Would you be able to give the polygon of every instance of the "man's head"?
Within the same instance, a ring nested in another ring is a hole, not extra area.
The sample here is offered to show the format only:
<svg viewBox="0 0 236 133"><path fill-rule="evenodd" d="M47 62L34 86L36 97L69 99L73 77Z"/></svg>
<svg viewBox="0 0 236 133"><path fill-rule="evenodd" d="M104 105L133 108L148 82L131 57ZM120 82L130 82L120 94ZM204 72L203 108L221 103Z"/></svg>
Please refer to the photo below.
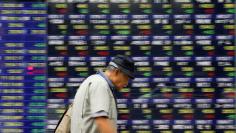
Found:
<svg viewBox="0 0 236 133"><path fill-rule="evenodd" d="M118 55L114 57L109 64L105 73L117 88L120 89L127 86L128 84L129 79L134 79L134 74L135 70L134 61L130 58L126 56L122 55Z"/></svg>

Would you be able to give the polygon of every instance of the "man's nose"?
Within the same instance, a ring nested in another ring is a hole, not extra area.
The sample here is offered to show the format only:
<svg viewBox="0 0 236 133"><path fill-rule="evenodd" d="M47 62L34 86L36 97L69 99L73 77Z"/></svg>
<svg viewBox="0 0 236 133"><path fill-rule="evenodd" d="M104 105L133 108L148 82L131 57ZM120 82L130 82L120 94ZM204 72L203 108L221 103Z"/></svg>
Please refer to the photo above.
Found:
<svg viewBox="0 0 236 133"><path fill-rule="evenodd" d="M127 87L127 84L123 86L123 88Z"/></svg>
<svg viewBox="0 0 236 133"><path fill-rule="evenodd" d="M124 85L124 87L127 87L128 85L128 80Z"/></svg>

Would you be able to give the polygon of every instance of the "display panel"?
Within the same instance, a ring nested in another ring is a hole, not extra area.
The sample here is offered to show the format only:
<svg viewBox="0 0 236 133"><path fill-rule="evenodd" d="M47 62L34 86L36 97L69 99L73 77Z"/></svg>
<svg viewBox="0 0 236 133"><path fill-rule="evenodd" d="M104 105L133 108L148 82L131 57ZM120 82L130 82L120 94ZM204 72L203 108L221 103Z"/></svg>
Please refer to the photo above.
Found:
<svg viewBox="0 0 236 133"><path fill-rule="evenodd" d="M65 109L72 101L79 86L86 77L105 67L115 54L124 54L132 57L137 67L136 78L130 82L128 87L116 93L118 100L118 110L119 114L118 129L120 133L222 133L235 133L236 124L235 117L235 42L235 0L197 0L193 1L187 0L49 0L43 3L24 3L20 1L11 6L0 2L1 12L0 28L1 42L1 69L1 115L1 132L52 132ZM12 22L6 16L20 16L22 21ZM12 125L4 118L11 118L16 123ZM13 108L20 112L9 112ZM34 67L33 63L37 63Z"/></svg>
<svg viewBox="0 0 236 133"><path fill-rule="evenodd" d="M47 108L47 92L46 85L47 77L46 73L47 63L46 64L47 56L46 42L47 36L47 30L46 26L47 14L47 4L43 3L0 3L0 79L0 132L6 133L36 132L45 132L46 130Z"/></svg>
<svg viewBox="0 0 236 133"><path fill-rule="evenodd" d="M172 133L181 132L235 132L235 120L233 120L235 112L235 95L234 52L235 48L234 43L234 2L221 0L216 1L208 0L198 0L194 1L184 0L155 0L151 1L147 0L82 0L60 1L62 2L49 1L49 37L49 41L54 40L50 37L59 37L60 44L53 46L52 51L58 51L53 54L48 53L49 59L56 56L55 60L51 60L48 62L61 62L61 66L50 67L49 72L57 68L61 68L65 70L49 75L49 78L59 77L57 81L52 82L62 86L57 86L58 92L49 92L49 94L58 96L48 97L50 99L61 99L62 101L56 103L52 102L55 107L54 112L61 111L56 105L60 106L67 104L67 99L72 100L75 93L78 85L89 75L95 73L97 69L104 68L109 60L116 54L123 54L131 56L136 62L137 69L136 78L130 83L128 87L116 93L118 96L119 120L118 124L119 132L174 132ZM58 119L60 115L52 119L48 119L49 122ZM50 23L56 20L59 23ZM59 51L56 47L62 48Z"/></svg>

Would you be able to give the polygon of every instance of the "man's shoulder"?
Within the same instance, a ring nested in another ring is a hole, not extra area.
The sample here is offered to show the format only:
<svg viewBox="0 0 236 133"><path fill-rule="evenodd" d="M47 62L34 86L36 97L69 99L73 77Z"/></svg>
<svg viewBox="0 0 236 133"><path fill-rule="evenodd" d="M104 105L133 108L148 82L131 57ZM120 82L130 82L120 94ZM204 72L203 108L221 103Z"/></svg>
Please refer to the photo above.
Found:
<svg viewBox="0 0 236 133"><path fill-rule="evenodd" d="M87 81L94 83L105 84L107 84L106 80L101 76L98 74L94 74L90 76L87 78Z"/></svg>

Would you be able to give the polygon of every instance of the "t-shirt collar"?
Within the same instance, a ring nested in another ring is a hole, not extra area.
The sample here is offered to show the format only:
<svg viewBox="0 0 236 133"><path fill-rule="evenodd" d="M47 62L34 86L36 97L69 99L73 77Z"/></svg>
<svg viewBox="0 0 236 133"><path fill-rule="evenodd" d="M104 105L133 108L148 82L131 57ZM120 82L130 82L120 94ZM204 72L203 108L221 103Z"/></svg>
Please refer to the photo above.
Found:
<svg viewBox="0 0 236 133"><path fill-rule="evenodd" d="M112 89L116 88L115 87L115 86L112 82L105 74L102 70L99 70L98 73L99 74L104 78Z"/></svg>

